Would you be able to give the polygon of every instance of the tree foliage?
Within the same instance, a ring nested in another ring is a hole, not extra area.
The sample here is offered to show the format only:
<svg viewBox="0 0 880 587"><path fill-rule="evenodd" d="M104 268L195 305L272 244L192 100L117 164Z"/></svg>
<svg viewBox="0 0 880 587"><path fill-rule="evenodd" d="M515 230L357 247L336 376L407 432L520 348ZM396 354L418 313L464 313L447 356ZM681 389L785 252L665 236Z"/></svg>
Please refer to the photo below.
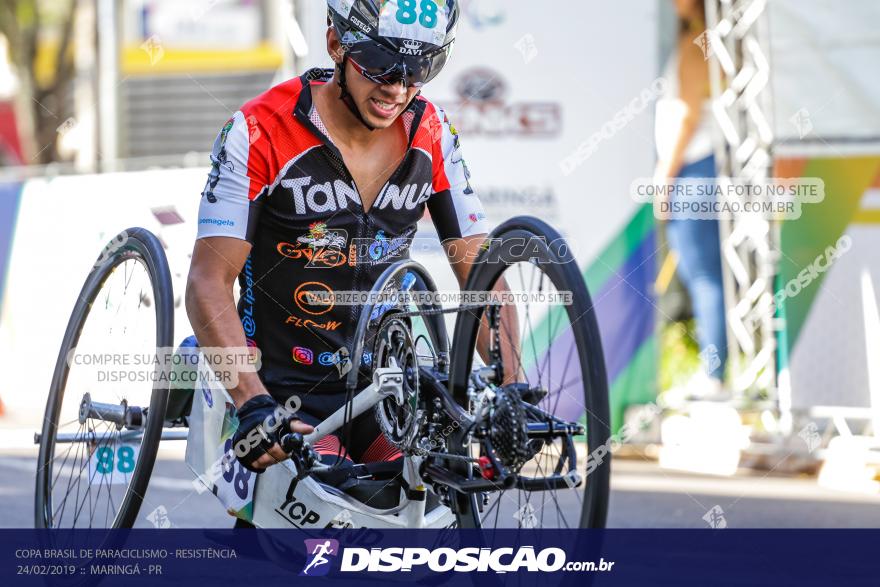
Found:
<svg viewBox="0 0 880 587"><path fill-rule="evenodd" d="M57 143L58 129L68 117L70 108L69 97L74 74L74 65L71 50L74 20L77 0L1 0L0 5L0 32L8 39L10 58L20 78L22 89L27 95L28 112L20 113L31 116L35 153L33 163L47 163L58 159ZM51 37L58 41L54 45L54 70L48 79L38 79L38 61L41 49Z"/></svg>

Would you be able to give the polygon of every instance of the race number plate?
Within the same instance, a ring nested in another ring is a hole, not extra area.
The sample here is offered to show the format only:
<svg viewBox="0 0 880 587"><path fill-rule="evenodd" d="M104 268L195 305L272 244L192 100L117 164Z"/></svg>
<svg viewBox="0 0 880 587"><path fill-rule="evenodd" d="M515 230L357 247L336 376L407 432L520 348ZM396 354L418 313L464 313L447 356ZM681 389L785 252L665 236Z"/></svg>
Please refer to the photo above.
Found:
<svg viewBox="0 0 880 587"><path fill-rule="evenodd" d="M441 46L446 36L447 20L445 5L445 0L388 0L382 7L379 23L379 34L386 37L409 39L419 42L413 45L409 54L420 55L420 42L426 42Z"/></svg>
<svg viewBox="0 0 880 587"><path fill-rule="evenodd" d="M204 367L205 360L199 363L199 381L206 381L197 387L190 416L186 455L187 464L198 478L194 485L197 492L209 490L219 498L229 513L250 522L253 516L253 500L256 475L240 465L235 458L232 448L232 438L238 426L238 418L231 398L222 386L217 383L212 372Z"/></svg>
<svg viewBox="0 0 880 587"><path fill-rule="evenodd" d="M220 477L216 479L216 495L227 508L227 510L236 512L239 516L250 521L252 517L252 507L254 487L257 475L243 467L236 459L232 449L232 439L228 438L224 441L223 450L220 456Z"/></svg>
<svg viewBox="0 0 880 587"><path fill-rule="evenodd" d="M101 485L128 484L139 455L139 444L131 444L111 442L99 444L92 453L89 460L89 481L91 485Z"/></svg>

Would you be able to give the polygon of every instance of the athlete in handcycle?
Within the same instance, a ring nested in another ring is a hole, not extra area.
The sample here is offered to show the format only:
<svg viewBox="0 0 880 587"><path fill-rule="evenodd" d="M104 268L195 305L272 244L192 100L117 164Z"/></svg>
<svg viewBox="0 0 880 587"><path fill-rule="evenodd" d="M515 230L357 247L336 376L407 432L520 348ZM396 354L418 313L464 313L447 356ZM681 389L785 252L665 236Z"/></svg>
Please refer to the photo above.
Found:
<svg viewBox="0 0 880 587"><path fill-rule="evenodd" d="M489 233L485 214L471 187L456 131L442 110L418 93L443 68L455 38L459 9L456 0L330 1L327 43L336 70L312 70L251 100L226 123L213 146L211 174L203 195L186 297L187 312L200 347L215 349L257 348L262 356L259 372L243 373L228 391L204 385L182 403L155 385L146 401L136 403L116 388L106 402L72 390L70 352L81 344L103 296L112 315L107 333L84 338L102 345L121 330L119 315L128 300L140 326L146 308L155 307L155 347L171 345L173 312L164 254L152 235L137 228L126 232L103 254L86 284L65 336L40 438L36 517L38 526L69 526L90 525L132 526L143 501L160 440L176 438L174 427L189 427L187 461L204 482L242 522L263 526L471 527L475 526L580 527L604 524L609 468L606 460L586 476L588 452L609 437L607 385L595 316L583 279L562 238L550 227L535 218L514 218ZM340 291L429 292L437 290L425 269L407 258L409 245L426 207L461 287L467 292L494 292L495 298L458 306L451 349L442 317L449 311L427 301L349 305L332 301ZM269 426L276 408L295 397L299 399L297 411L280 426ZM119 450L128 447L135 455L122 471ZM130 271L140 270L145 283L132 289ZM65 419L64 399L74 403L76 418ZM498 304L511 291L533 294ZM232 291L237 278L242 292L236 308Z"/></svg>

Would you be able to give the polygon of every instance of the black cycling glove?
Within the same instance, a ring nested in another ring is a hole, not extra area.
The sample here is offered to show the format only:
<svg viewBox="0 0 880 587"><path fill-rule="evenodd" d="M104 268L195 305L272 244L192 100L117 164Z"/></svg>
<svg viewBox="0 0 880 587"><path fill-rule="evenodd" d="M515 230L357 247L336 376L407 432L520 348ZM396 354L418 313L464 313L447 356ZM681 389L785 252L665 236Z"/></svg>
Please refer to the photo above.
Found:
<svg viewBox="0 0 880 587"><path fill-rule="evenodd" d="M265 472L265 468L254 467L253 463L269 450L274 445L279 442L280 438L290 430L290 419L282 417L278 404L271 396L263 394L252 398L243 404L237 411L239 425L233 437L233 451L239 463L248 470L257 473Z"/></svg>

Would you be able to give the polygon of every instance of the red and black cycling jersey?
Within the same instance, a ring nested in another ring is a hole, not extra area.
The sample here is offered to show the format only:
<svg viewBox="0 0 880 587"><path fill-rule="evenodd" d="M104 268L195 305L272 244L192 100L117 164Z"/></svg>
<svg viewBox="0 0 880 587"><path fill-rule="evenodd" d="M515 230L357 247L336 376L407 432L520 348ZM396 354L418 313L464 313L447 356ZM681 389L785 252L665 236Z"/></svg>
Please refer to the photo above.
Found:
<svg viewBox="0 0 880 587"><path fill-rule="evenodd" d="M241 293L238 309L248 344L262 350L261 379L273 395L340 389L341 375L335 364L351 349L361 306L328 303L317 296L339 291L369 291L388 263L407 257L418 222L427 208L441 240L464 237L488 232L487 219L479 199L472 190L456 131L441 109L419 96L399 118L409 138L407 153L368 211L364 210L357 186L330 138L312 102L311 87L331 81L332 70L315 70L275 87L243 106L222 128L212 150L212 165L199 210L198 237L232 237L248 241L253 246L239 278Z"/></svg>

